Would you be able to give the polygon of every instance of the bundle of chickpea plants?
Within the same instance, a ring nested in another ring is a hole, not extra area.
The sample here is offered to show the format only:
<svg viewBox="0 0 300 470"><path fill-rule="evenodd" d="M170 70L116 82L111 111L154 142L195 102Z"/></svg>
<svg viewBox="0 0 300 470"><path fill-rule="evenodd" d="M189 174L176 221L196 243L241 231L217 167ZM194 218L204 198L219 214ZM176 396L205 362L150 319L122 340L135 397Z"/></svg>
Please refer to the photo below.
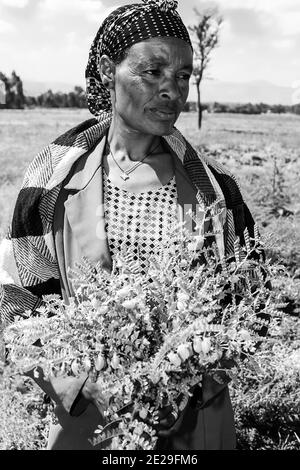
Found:
<svg viewBox="0 0 300 470"><path fill-rule="evenodd" d="M4 330L4 337L8 353L7 362L15 374L34 368L41 368L46 376L78 376L85 371L97 383L107 401L104 424L95 429L93 444L103 449L116 449L145 450L154 449L158 440L156 429L160 410L167 404L173 407L175 415L182 413L196 386L201 387L203 374L209 374L216 382L238 380L240 370L246 363L259 374L259 367L255 359L258 345L269 340L269 336L262 336L260 331L278 321L280 298L269 286L278 268L264 258L263 244L255 227L255 236L250 238L246 229L244 236L245 244L236 239L234 254L222 258L215 243L209 246L190 234L182 226L180 231L176 230L162 243L161 250L150 258L146 273L141 275L130 251L123 253L113 264L112 272L108 272L84 259L72 272L75 295L67 306L58 295L44 296L44 305L33 315L29 312Z"/></svg>

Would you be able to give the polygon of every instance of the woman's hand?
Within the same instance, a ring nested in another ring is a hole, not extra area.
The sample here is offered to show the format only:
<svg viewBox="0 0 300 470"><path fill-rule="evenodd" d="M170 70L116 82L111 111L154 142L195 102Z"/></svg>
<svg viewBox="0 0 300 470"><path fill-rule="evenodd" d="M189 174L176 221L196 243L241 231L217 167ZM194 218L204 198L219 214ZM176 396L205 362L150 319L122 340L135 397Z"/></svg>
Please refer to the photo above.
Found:
<svg viewBox="0 0 300 470"><path fill-rule="evenodd" d="M169 405L159 410L159 414L158 418L159 420L158 424L154 426L156 430L158 437L162 437L166 438L171 436L177 432L179 428L182 421L183 415L183 411L179 412L179 416L175 411L172 405Z"/></svg>
<svg viewBox="0 0 300 470"><path fill-rule="evenodd" d="M104 411L107 409L108 405L108 401L101 392L101 390L98 384L87 379L80 393L81 397L80 396L80 401L84 401L84 400L89 403L93 403L97 408L101 415L104 416ZM81 404L84 406L84 403ZM78 406L77 404L76 409Z"/></svg>
<svg viewBox="0 0 300 470"><path fill-rule="evenodd" d="M158 410L158 423L153 426L157 433L157 436L165 438L169 437L173 435L177 432L180 427L183 420L184 414L184 409L179 410L175 412L174 406L166 404L166 406L164 406ZM181 394L176 398L176 402L178 406L183 404L183 400L184 398L182 394ZM184 408L185 408L189 400L187 398Z"/></svg>

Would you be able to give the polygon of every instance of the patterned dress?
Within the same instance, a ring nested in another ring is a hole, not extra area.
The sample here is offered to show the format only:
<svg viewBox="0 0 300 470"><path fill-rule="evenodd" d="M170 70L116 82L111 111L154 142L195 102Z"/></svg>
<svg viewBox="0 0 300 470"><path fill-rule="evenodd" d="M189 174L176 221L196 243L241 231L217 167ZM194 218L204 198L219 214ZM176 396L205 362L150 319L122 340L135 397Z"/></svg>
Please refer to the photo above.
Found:
<svg viewBox="0 0 300 470"><path fill-rule="evenodd" d="M106 230L112 259L115 259L118 253L123 253L130 252L136 265L138 265L141 273L145 274L150 256L159 252L161 248L162 240L167 239L175 225L177 221L177 193L175 176L166 184L157 189L138 193L131 192L119 188L112 183L104 170L103 174L104 186L104 204L105 210Z"/></svg>

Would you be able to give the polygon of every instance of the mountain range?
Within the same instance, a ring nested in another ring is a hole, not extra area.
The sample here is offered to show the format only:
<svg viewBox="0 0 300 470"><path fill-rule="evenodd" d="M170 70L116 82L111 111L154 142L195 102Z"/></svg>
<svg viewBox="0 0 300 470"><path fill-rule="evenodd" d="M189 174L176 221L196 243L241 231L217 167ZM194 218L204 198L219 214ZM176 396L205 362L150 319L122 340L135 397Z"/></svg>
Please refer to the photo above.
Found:
<svg viewBox="0 0 300 470"><path fill-rule="evenodd" d="M292 97L294 90L290 87L279 86L267 81L232 82L228 82L216 80L206 80L204 79L201 85L201 91L202 101L207 102L211 102L215 101L219 102L242 103L260 103L273 104L292 105ZM189 99L191 101L196 101L196 86L191 83Z"/></svg>
<svg viewBox="0 0 300 470"><path fill-rule="evenodd" d="M270 82L266 81L232 82L213 79L204 79L201 85L201 98L202 102L244 103L260 103L273 104L292 105L292 99L293 89L290 87L279 86ZM32 96L37 96L45 92L50 89L54 92L60 91L66 93L71 92L74 88L75 84L51 81L47 82L40 82L24 79L23 84L25 95ZM197 98L196 87L191 79L189 101L196 101ZM78 84L84 88L84 83Z"/></svg>

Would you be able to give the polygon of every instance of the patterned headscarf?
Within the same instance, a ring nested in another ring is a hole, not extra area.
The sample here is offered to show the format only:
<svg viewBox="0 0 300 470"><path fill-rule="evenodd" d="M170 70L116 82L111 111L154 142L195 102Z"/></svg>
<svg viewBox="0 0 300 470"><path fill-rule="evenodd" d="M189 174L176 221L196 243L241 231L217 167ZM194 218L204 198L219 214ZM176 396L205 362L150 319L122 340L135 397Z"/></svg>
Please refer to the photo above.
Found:
<svg viewBox="0 0 300 470"><path fill-rule="evenodd" d="M110 94L106 87L102 84L99 71L99 60L101 56L105 54L115 61L129 48L134 44L150 38L159 37L173 37L181 39L185 41L192 47L188 31L177 11L177 1L173 0L143 0L144 3L127 5L120 7L111 13L104 21L99 29L93 42L90 50L88 62L86 69L87 99L89 109L92 114L99 117L111 112L111 105Z"/></svg>

